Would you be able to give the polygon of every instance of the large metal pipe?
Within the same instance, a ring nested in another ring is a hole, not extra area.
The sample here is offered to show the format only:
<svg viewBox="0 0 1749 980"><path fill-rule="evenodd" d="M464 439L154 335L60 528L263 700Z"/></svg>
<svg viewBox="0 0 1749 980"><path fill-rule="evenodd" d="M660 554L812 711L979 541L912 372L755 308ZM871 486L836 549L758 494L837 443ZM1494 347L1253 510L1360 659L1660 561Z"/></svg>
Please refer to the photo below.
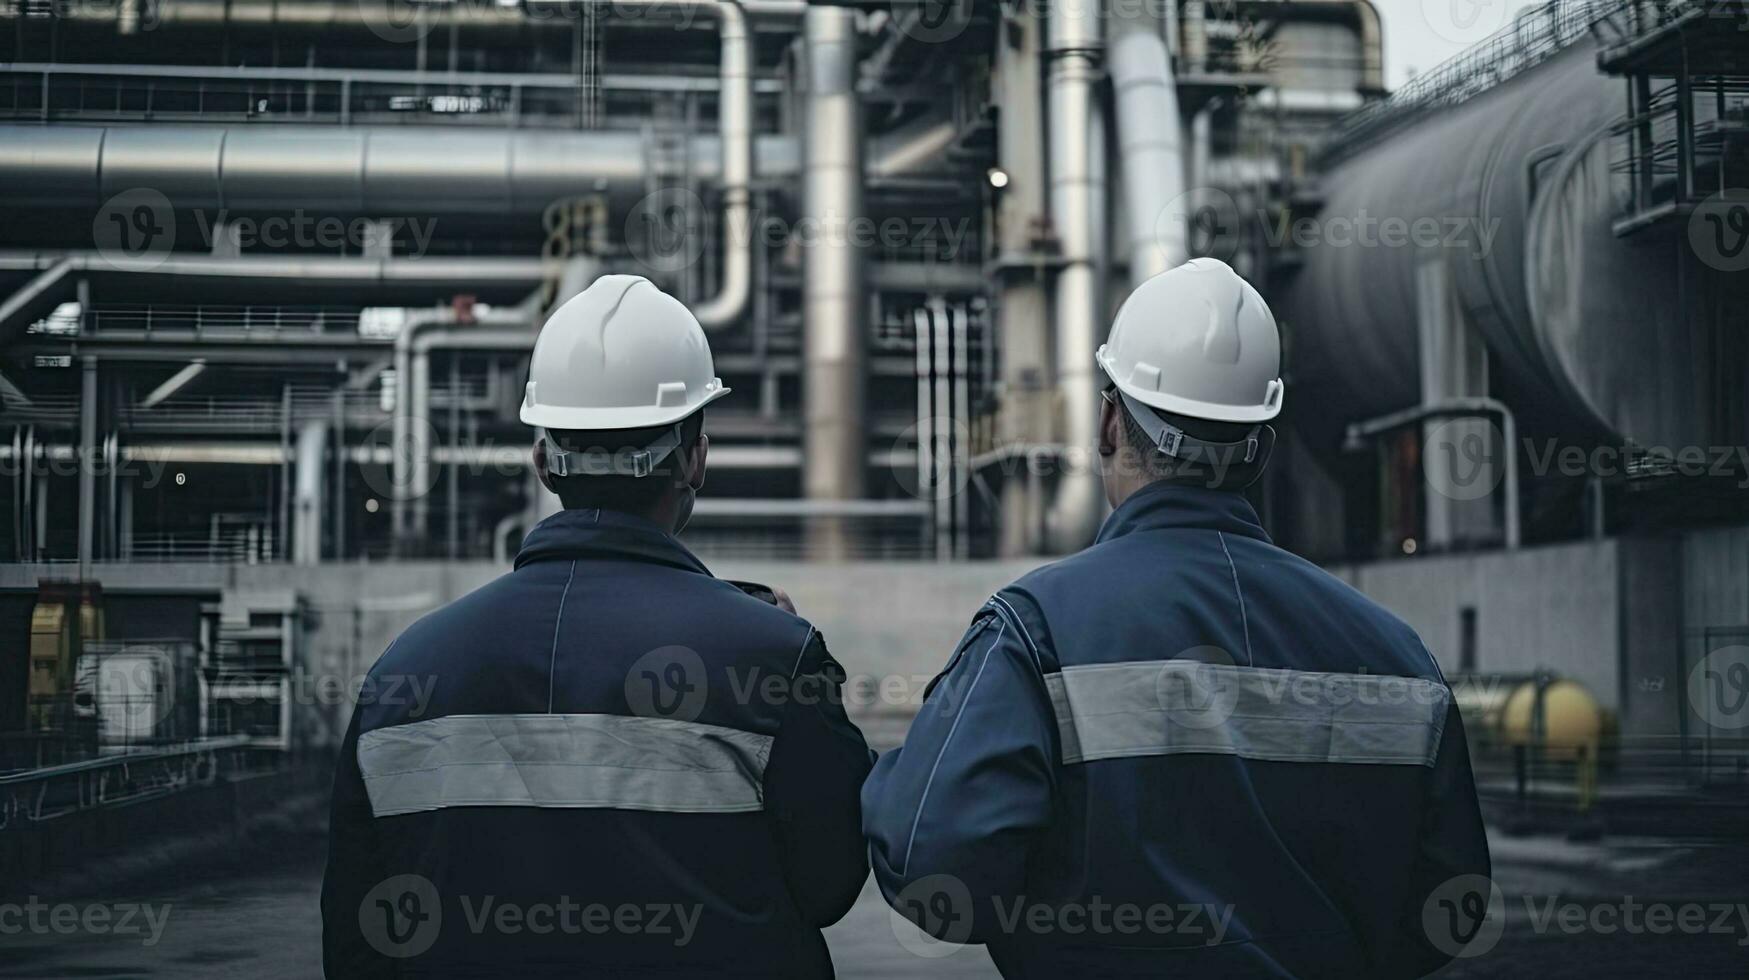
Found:
<svg viewBox="0 0 1749 980"><path fill-rule="evenodd" d="M536 318L531 305L500 312L495 310L478 316L464 325L453 310L424 310L409 319L397 334L395 356L397 394L391 426L392 506L392 528L398 540L424 534L428 510L426 496L433 487L430 468L435 430L429 419L429 352L437 347L516 350L532 347L536 334L532 327Z"/></svg>
<svg viewBox="0 0 1749 980"><path fill-rule="evenodd" d="M752 249L755 236L752 226L751 191L753 123L752 73L753 67L752 38L741 6L735 2L718 2L706 7L715 11L720 23L720 78L718 126L722 147L721 162L723 255L722 274L718 294L691 309L705 330L722 328L739 320L746 311L752 292ZM653 6L667 5L667 0L655 0Z"/></svg>
<svg viewBox="0 0 1749 980"><path fill-rule="evenodd" d="M1046 516L1046 544L1054 552L1065 553L1081 549L1093 539L1106 504L1093 460L1099 406L1094 357L1101 300L1099 245L1102 239L1106 192L1103 162L1103 130L1096 93L1102 51L1098 4L1082 0L1053 3L1047 24L1046 89L1049 134L1050 210L1061 253L1061 266L1055 282L1054 309L1056 373L1061 412L1064 459L1054 498Z"/></svg>
<svg viewBox="0 0 1749 980"><path fill-rule="evenodd" d="M812 243L805 243L803 394L805 418L803 486L806 497L813 500L856 499L865 494L865 351L863 268L852 225L862 217L862 153L856 80L857 58L854 12L845 8L814 7L804 17L809 84L806 106L804 220L813 226Z"/></svg>
<svg viewBox="0 0 1749 980"><path fill-rule="evenodd" d="M641 133L611 131L580 132L481 130L459 127L365 127L142 125L97 127L0 124L0 206L97 208L118 193L140 187L157 189L175 209L306 210L323 214L425 215L434 213L538 215L555 200L587 193L605 193L630 202L645 191L648 163ZM792 177L799 167L794 139L776 135L726 148L721 135L696 135L689 151L698 179L746 185L755 151L761 176Z"/></svg>
<svg viewBox="0 0 1749 980"><path fill-rule="evenodd" d="M292 560L297 565L314 565L321 561L324 473L328 420L312 420L304 423L299 431L296 444Z"/></svg>
<svg viewBox="0 0 1749 980"><path fill-rule="evenodd" d="M472 31L522 32L544 28L572 29L578 16L575 9L594 3L604 7L649 6L664 24L688 24L697 11L695 5L675 2L635 4L634 0L528 0L524 4L460 3L417 4L402 0L117 0L112 3L57 4L51 10L56 19L80 23L113 23L119 33L155 32L170 29L278 29L330 33L367 30L388 42L410 42L439 29L457 28ZM800 16L806 4L797 0L740 0L739 6L752 16L790 19ZM0 22L38 14L20 4L0 5Z"/></svg>
<svg viewBox="0 0 1749 980"><path fill-rule="evenodd" d="M1167 213L1184 191L1183 121L1180 117L1176 89L1165 44L1152 21L1139 18L1113 22L1117 35L1111 46L1109 69L1115 91L1118 137L1124 180L1124 200L1129 240L1128 256L1131 285L1135 286L1188 260L1187 223Z"/></svg>

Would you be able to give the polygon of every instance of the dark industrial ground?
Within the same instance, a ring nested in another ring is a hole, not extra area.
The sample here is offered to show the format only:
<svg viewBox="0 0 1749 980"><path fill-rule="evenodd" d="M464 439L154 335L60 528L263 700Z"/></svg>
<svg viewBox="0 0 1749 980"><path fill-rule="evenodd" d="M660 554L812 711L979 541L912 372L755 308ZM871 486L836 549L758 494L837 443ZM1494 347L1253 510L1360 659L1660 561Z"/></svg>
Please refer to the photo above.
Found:
<svg viewBox="0 0 1749 980"><path fill-rule="evenodd" d="M1702 842L1678 837L1609 837L1581 844L1557 833L1513 836L1493 834L1496 876L1504 898L1505 930L1496 946L1481 956L1455 964L1440 975L1453 978L1512 977L1744 977L1749 966L1749 842ZM221 859L177 862L167 869L138 875L128 888L100 891L89 885L68 884L71 891L37 896L45 903L169 906L159 943L147 948L141 938L52 933L0 935L0 976L42 978L133 978L300 980L320 976L320 924L317 909L324 847L319 817L300 826L276 826ZM917 956L918 936L894 922L871 884L851 914L828 933L841 978L996 977L984 950L969 946L937 959ZM1596 909L1644 908L1662 903L1678 910L1687 904L1706 908L1698 933L1684 933L1675 915L1660 936L1644 929L1644 912L1636 912L1630 929L1612 911L1597 915Z"/></svg>

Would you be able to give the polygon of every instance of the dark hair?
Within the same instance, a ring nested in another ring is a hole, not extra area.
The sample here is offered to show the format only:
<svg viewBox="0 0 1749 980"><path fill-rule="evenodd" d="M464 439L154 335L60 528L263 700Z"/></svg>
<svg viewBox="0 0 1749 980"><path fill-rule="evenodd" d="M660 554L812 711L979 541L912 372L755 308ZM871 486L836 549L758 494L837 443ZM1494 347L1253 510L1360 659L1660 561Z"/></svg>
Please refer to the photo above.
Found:
<svg viewBox="0 0 1749 980"><path fill-rule="evenodd" d="M1202 461L1176 458L1159 451L1154 441L1136 420L1125 403L1119 397L1117 405L1122 422L1126 446L1119 449L1120 453L1127 453L1126 465L1135 465L1151 480L1216 489L1240 489L1254 482L1263 460L1245 463L1242 455L1236 456L1224 470L1219 470ZM1252 424L1221 422L1189 417L1163 410L1150 408L1160 419L1184 432L1192 438L1211 443L1241 443L1256 426Z"/></svg>
<svg viewBox="0 0 1749 980"><path fill-rule="evenodd" d="M650 511L666 492L681 483L680 462L683 455L693 449L703 431L704 411L700 410L680 422L680 444L644 477L575 475L553 478L555 489L566 509L598 508L642 515ZM673 426L665 425L634 429L598 430L546 430L547 438L559 448L568 451L604 451L610 453L634 451L652 443Z"/></svg>

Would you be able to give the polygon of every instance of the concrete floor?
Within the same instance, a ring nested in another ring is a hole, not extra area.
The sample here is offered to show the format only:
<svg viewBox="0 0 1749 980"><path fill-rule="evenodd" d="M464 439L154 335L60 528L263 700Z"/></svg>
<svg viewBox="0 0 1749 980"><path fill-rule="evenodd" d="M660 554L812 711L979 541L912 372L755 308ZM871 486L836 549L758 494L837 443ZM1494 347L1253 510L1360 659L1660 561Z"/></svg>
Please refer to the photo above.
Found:
<svg viewBox="0 0 1749 980"><path fill-rule="evenodd" d="M180 980L310 980L321 977L319 901L320 851L313 848L307 860L290 862L273 871L243 876L219 876L175 883L119 901L169 907L159 942L149 948L141 944L145 936L0 935L0 976L26 978L176 978ZM908 923L894 919L871 882L847 917L827 932L840 979L845 980L890 980L923 976L953 980L981 980L999 977L982 947L939 948L950 955L924 960L907 947L934 946Z"/></svg>
<svg viewBox="0 0 1749 980"><path fill-rule="evenodd" d="M1683 976L1685 980L1744 976L1749 959L1749 845L1643 838L1577 844L1558 837L1518 838L1495 836L1496 879L1505 896L1505 933L1497 946L1483 956L1455 964L1440 975L1451 980L1502 977L1526 978ZM219 869L173 876L156 887L134 891L129 901L170 906L159 943L147 948L138 936L0 935L0 977L59 978L177 978L181 980L309 980L320 975L318 900L321 857L320 840L305 840L285 849L275 867L246 874ZM992 978L998 976L981 947L960 948L938 959L914 951L941 952L907 924L895 921L871 884L850 914L827 932L840 977L850 980L913 978ZM1534 918L1549 899L1590 907L1620 904L1627 895L1642 905L1659 902L1741 906L1716 930L1710 914L1703 934L1581 930L1573 933Z"/></svg>

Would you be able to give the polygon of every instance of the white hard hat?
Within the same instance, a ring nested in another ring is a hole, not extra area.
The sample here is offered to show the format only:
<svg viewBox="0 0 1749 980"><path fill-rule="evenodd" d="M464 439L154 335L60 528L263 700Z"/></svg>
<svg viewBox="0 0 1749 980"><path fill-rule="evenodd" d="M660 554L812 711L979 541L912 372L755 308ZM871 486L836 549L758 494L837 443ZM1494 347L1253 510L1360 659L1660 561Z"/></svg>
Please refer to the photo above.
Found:
<svg viewBox="0 0 1749 980"><path fill-rule="evenodd" d="M1197 419L1236 423L1262 423L1277 417L1282 407L1284 388L1280 375L1280 342L1276 321L1258 292L1222 261L1201 257L1153 277L1134 290L1118 312L1107 340L1095 357L1127 401Z"/></svg>
<svg viewBox="0 0 1749 980"><path fill-rule="evenodd" d="M553 475L645 476L680 444L680 422L730 391L716 375L705 332L688 308L641 276L607 274L558 308L548 319L535 342L520 418L524 423L544 429L592 431L672 427L646 446L629 452L618 446L566 451L548 441L547 460Z"/></svg>
<svg viewBox="0 0 1749 980"><path fill-rule="evenodd" d="M688 308L641 276L607 274L558 308L548 319L535 342L520 418L526 424L550 429L601 430L645 428L676 423L729 392L716 375L705 333Z"/></svg>

